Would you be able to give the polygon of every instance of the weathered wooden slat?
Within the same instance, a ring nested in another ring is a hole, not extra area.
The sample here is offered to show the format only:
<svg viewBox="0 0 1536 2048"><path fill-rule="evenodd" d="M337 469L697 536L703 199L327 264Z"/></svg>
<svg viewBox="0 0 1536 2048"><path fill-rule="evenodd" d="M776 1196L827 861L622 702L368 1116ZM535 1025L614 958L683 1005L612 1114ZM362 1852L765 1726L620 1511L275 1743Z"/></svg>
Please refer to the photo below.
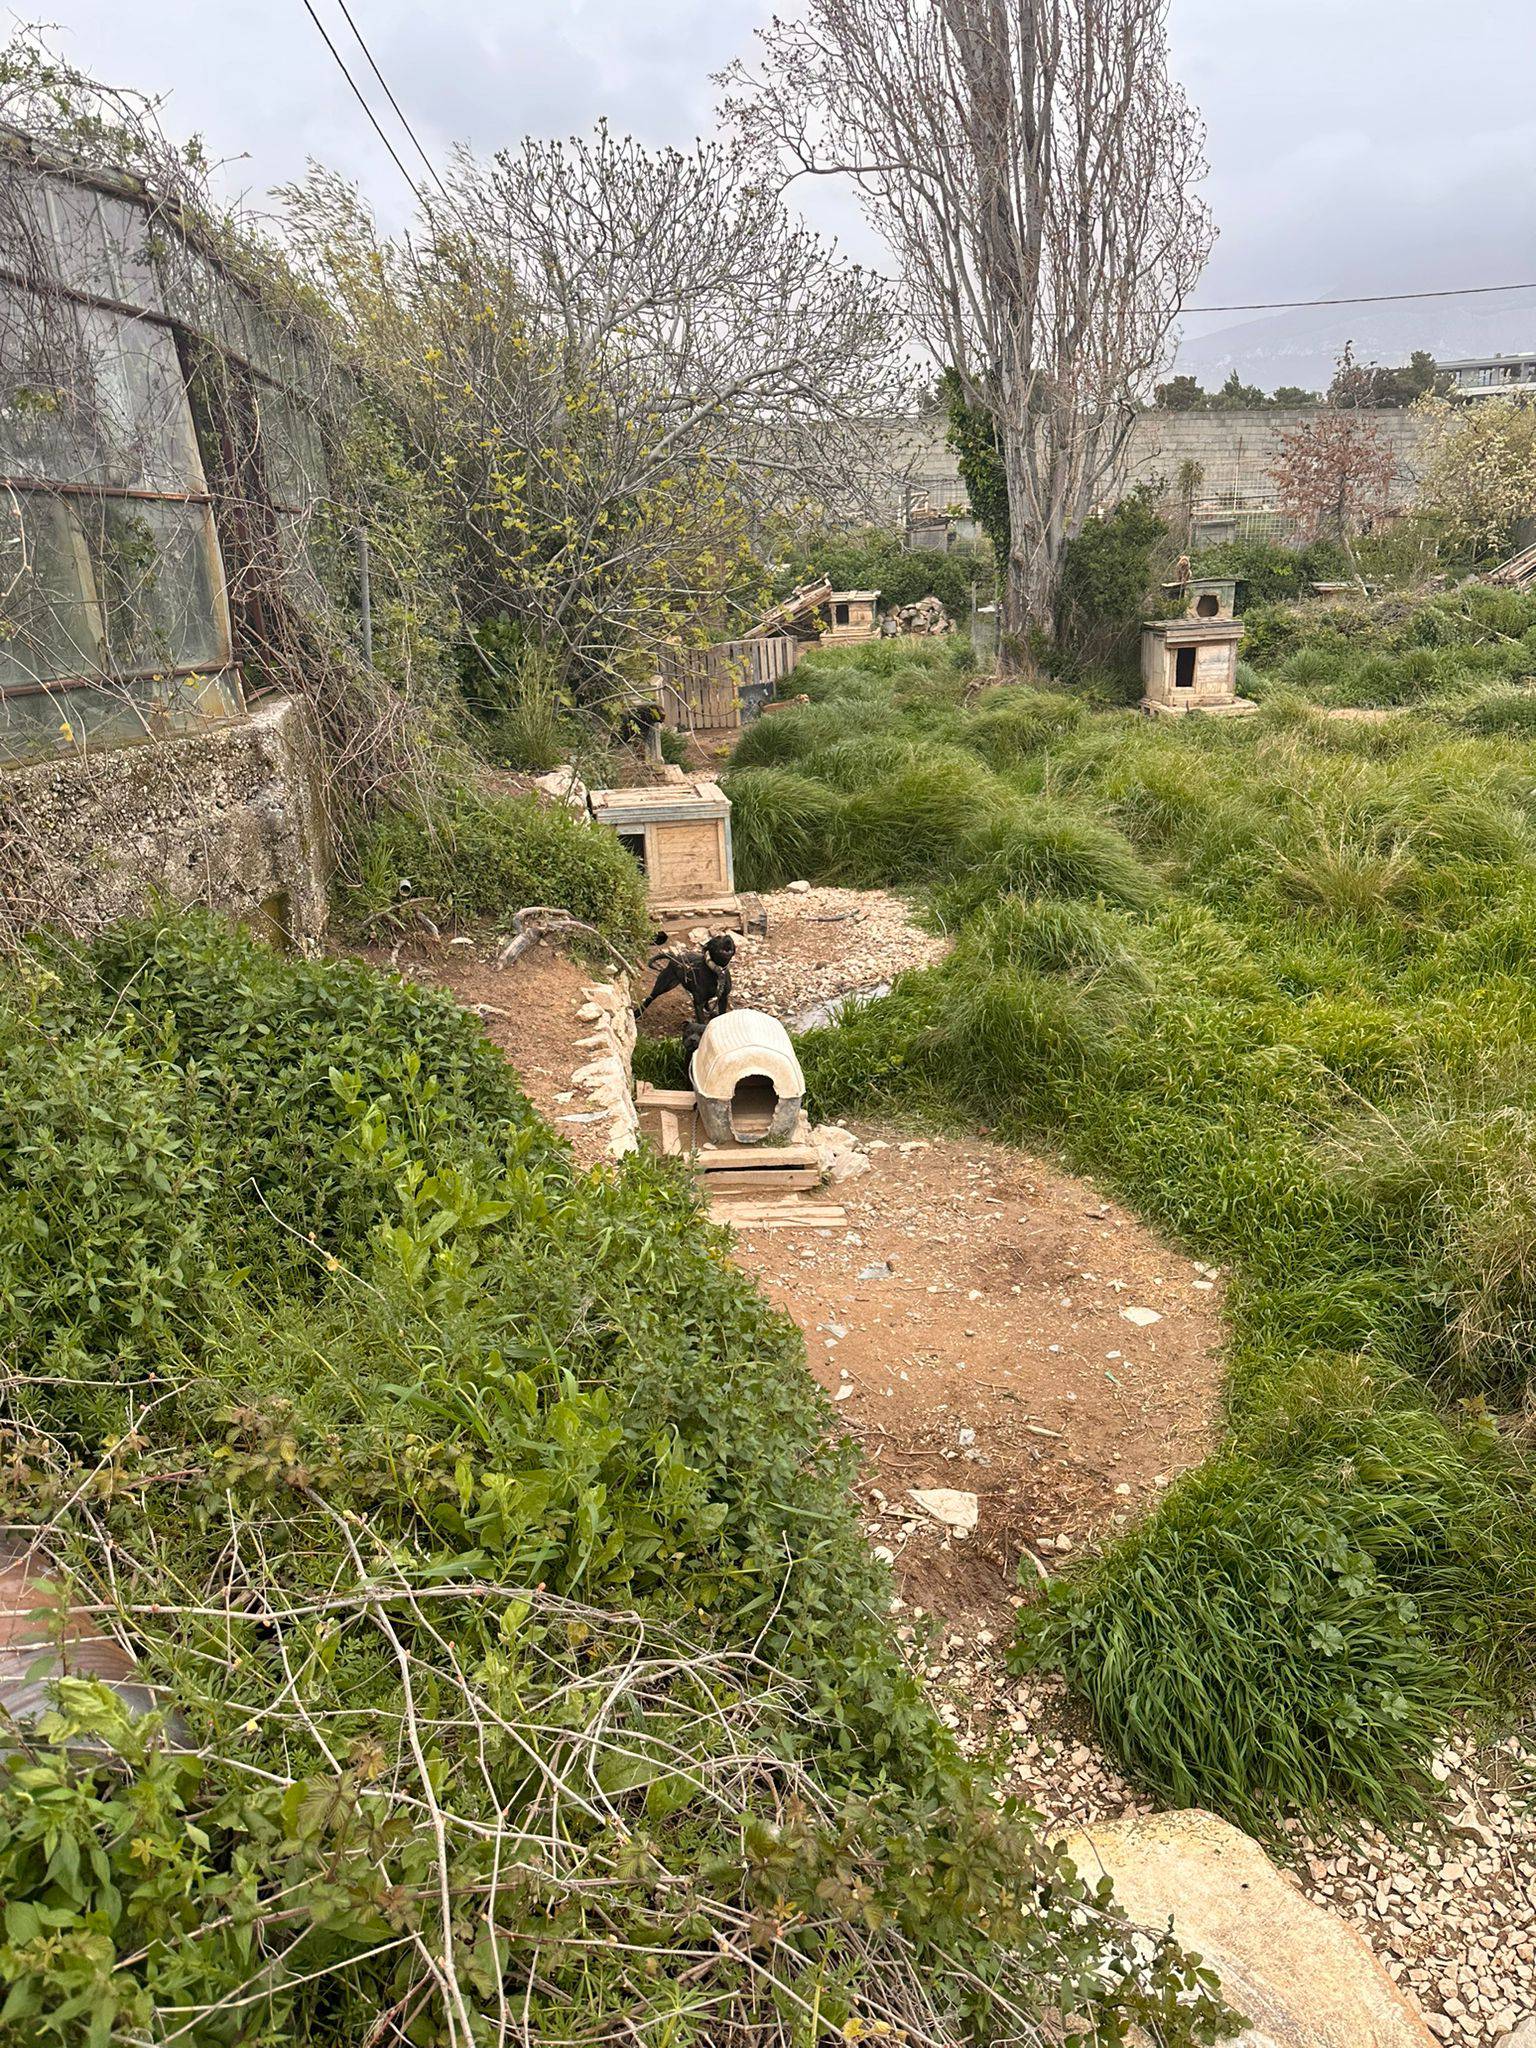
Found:
<svg viewBox="0 0 1536 2048"><path fill-rule="evenodd" d="M737 1192L767 1198L775 1194L804 1192L821 1184L817 1169L802 1167L785 1167L766 1171L719 1169L698 1172L702 1188L711 1201L717 1194Z"/></svg>

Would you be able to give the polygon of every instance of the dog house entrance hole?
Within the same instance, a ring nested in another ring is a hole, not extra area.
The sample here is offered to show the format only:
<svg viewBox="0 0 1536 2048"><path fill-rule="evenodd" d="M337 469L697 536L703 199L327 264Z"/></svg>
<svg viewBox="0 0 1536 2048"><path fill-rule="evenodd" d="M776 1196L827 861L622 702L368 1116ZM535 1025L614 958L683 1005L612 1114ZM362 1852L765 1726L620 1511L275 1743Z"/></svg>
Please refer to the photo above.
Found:
<svg viewBox="0 0 1536 2048"><path fill-rule="evenodd" d="M739 1142L747 1143L758 1142L771 1131L779 1104L779 1096L772 1082L765 1075L748 1073L742 1076L736 1085L731 1098L730 1121L732 1132Z"/></svg>
<svg viewBox="0 0 1536 2048"><path fill-rule="evenodd" d="M1206 592L1198 597L1195 608L1197 615L1204 617L1216 617L1219 610L1219 600L1213 592Z"/></svg>
<svg viewBox="0 0 1536 2048"><path fill-rule="evenodd" d="M643 829L631 831L621 829L617 834L620 844L633 858L641 872L645 873L647 869L646 848L646 835Z"/></svg>
<svg viewBox="0 0 1536 2048"><path fill-rule="evenodd" d="M836 626L845 627L850 623L850 606L846 603L835 603L834 608L834 622Z"/></svg>
<svg viewBox="0 0 1536 2048"><path fill-rule="evenodd" d="M1195 680L1196 650L1193 646L1176 648L1175 653L1175 683L1177 688L1192 688Z"/></svg>

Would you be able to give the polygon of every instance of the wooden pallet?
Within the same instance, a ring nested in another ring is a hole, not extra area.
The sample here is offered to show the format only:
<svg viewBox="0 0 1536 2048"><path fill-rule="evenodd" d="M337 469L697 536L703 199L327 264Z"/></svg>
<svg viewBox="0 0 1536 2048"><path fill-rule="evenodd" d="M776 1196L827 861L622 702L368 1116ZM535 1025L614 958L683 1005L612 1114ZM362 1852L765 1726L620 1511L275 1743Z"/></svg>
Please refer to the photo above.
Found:
<svg viewBox="0 0 1536 2048"><path fill-rule="evenodd" d="M692 1091L662 1090L641 1082L635 1096L642 1131L663 1155L690 1157L705 1196L744 1195L770 1200L781 1196L802 1194L820 1185L822 1168L814 1146L802 1144L771 1146L715 1145L703 1141Z"/></svg>

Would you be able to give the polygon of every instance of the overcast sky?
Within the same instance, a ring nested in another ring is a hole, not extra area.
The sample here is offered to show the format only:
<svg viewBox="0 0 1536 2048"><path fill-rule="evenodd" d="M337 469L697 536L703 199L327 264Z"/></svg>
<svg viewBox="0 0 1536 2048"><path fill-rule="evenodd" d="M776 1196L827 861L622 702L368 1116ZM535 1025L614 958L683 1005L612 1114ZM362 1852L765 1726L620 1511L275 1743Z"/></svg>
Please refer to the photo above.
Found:
<svg viewBox="0 0 1536 2048"><path fill-rule="evenodd" d="M1209 125L1210 194L1221 236L1198 298L1207 304L1536 279L1536 7L1523 0L1173 0L1175 66ZM711 126L711 73L751 46L752 28L772 10L769 0L446 0L348 0L352 14L429 153L459 138L489 150L529 131L549 135L587 126L601 114L647 141L685 143ZM386 219L400 220L410 197L298 0L49 0L66 52L101 78L171 95L165 118L173 135L200 130L218 156L245 157L226 176L254 199L315 156L359 179ZM335 0L313 0L355 75L389 119ZM843 226L847 216L818 194L822 219ZM1243 316L1189 321L1197 335Z"/></svg>

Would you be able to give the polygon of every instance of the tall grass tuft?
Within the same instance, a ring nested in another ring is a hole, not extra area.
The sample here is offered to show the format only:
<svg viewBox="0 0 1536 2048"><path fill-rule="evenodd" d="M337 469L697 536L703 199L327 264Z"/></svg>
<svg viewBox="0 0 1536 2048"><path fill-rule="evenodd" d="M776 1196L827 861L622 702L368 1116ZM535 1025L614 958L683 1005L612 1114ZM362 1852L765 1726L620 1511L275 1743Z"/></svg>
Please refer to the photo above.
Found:
<svg viewBox="0 0 1536 2048"><path fill-rule="evenodd" d="M772 890L825 870L842 799L823 782L786 767L766 766L732 770L723 783L732 807L731 820L735 871L738 884L751 890Z"/></svg>
<svg viewBox="0 0 1536 2048"><path fill-rule="evenodd" d="M985 692L960 729L962 739L995 768L1012 767L1082 729L1088 714L1082 699L1065 694L1016 686L1000 686Z"/></svg>
<svg viewBox="0 0 1536 2048"><path fill-rule="evenodd" d="M1018 1661L1056 1664L1086 1699L1097 1726L1142 1781L1174 1805L1207 1805L1251 1832L1273 1837L1291 1813L1322 1823L1344 1811L1389 1829L1426 1810L1436 1790L1426 1761L1460 1712L1494 1704L1531 1643L1535 1553L1528 1488L1488 1428L1446 1426L1422 1411L1406 1409L1330 1421L1321 1411L1307 1417L1310 1457L1271 1464L1237 1451L1221 1455L1176 1487L1155 1515L1093 1564L1052 1588L1049 1599L1024 1617Z"/></svg>
<svg viewBox="0 0 1536 2048"><path fill-rule="evenodd" d="M834 822L832 866L839 880L859 886L924 882L942 877L967 858L978 820L1000 819L1009 794L979 762L962 756L910 765L849 796Z"/></svg>
<svg viewBox="0 0 1536 2048"><path fill-rule="evenodd" d="M1093 898L1124 907L1143 908L1157 900L1157 877L1120 833L1086 813L1048 799L1034 802L1019 801L972 822L953 863L959 871L940 896L944 916L958 922L1003 894Z"/></svg>

